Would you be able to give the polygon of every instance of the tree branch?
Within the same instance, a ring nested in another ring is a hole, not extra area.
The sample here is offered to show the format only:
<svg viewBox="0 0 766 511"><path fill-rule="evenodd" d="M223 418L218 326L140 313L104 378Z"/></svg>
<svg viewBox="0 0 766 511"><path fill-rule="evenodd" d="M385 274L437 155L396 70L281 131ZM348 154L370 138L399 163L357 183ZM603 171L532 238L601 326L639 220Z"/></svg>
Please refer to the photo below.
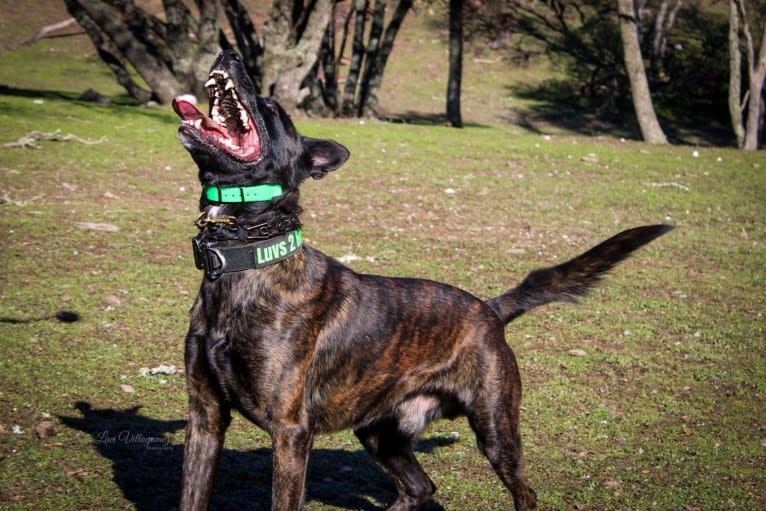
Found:
<svg viewBox="0 0 766 511"><path fill-rule="evenodd" d="M77 2L98 27L109 37L122 54L133 66L156 94L159 100L164 103L169 103L180 88L179 83L164 65L151 57L146 46L141 43L124 23L104 4L97 0L77 0Z"/></svg>
<svg viewBox="0 0 766 511"><path fill-rule="evenodd" d="M107 41L103 38L100 30L97 24L90 18L85 10L77 0L65 0L66 7L69 12L88 35L93 43L100 57L107 65L113 73L117 81L128 93L132 97L142 104L147 103L152 97L151 92L138 85L132 78L122 60L119 56L119 52Z"/></svg>
<svg viewBox="0 0 766 511"><path fill-rule="evenodd" d="M232 29L237 45L249 74L251 75L258 90L260 93L262 78L260 66L260 61L263 54L263 48L256 29L251 19L246 10L238 0L223 0L224 12Z"/></svg>

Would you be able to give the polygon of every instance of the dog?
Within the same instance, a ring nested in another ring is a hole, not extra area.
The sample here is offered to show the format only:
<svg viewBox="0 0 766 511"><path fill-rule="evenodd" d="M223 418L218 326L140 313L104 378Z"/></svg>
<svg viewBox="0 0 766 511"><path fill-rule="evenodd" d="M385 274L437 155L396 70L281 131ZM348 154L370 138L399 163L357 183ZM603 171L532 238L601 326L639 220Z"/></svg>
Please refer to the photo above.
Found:
<svg viewBox="0 0 766 511"><path fill-rule="evenodd" d="M417 510L437 489L413 455L413 441L434 419L466 416L480 449L511 494L516 511L536 509L536 496L525 475L519 426L521 383L517 361L504 336L504 325L532 308L553 301L574 301L634 250L670 230L670 225L653 225L626 230L562 265L533 271L517 287L486 302L450 285L420 279L387 277L359 274L304 243L300 228L299 186L307 178L319 179L346 163L350 152L337 142L300 136L288 114L272 99L259 96L237 53L224 50L213 64L207 86L211 100L208 114L184 99L175 99L173 107L182 120L177 135L197 165L203 190L194 249L196 265L206 272L190 314L190 326L185 342L185 362L189 399L189 418L185 440L181 505L182 510L206 509L232 409L271 434L273 453L272 511L300 510L304 505L307 462L313 439L319 433L352 428L366 450L395 480L398 495L389 511Z"/></svg>

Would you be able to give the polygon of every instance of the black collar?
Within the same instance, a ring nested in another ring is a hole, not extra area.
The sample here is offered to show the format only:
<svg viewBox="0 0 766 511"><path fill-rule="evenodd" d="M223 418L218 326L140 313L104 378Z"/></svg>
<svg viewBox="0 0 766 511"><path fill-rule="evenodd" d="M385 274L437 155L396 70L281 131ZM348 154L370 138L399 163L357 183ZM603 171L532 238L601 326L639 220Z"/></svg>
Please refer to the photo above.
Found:
<svg viewBox="0 0 766 511"><path fill-rule="evenodd" d="M279 217L257 224L248 225L240 224L234 216L210 216L208 211L204 211L194 223L200 230L206 241L227 241L232 240L247 241L266 240L283 233L301 228L301 223L297 214L292 214L288 216Z"/></svg>
<svg viewBox="0 0 766 511"><path fill-rule="evenodd" d="M303 242L301 229L297 228L265 240L243 245L221 246L215 241L208 241L203 238L203 232L192 240L196 267L205 271L206 278L210 281L216 280L221 274L265 267L281 261L295 254L301 249Z"/></svg>

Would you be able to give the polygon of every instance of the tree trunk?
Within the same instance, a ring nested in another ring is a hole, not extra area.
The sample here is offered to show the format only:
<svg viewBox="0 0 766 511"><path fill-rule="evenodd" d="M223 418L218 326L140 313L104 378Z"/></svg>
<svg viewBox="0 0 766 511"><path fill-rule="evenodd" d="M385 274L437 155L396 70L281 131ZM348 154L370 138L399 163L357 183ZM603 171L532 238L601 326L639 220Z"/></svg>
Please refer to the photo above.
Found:
<svg viewBox="0 0 766 511"><path fill-rule="evenodd" d="M183 93L192 93L199 97L205 95L204 84L207 73L219 50L218 0L196 0L199 18L195 18L182 0L163 0L165 22L141 8L132 0L65 0L67 8L87 32L99 54L131 96L144 103L148 100L148 94L130 76L128 63L136 70L150 88L152 98L162 103L169 103L176 96Z"/></svg>
<svg viewBox="0 0 766 511"><path fill-rule="evenodd" d="M370 30L364 56L364 62L355 109L358 117L366 115L364 108L370 88L370 82L376 71L375 67L377 60L377 56L380 50L381 40L385 25L385 13L387 5L387 0L376 0L373 13Z"/></svg>
<svg viewBox="0 0 766 511"><path fill-rule="evenodd" d="M746 125L746 134L743 149L748 150L757 150L758 148L760 123L762 111L761 105L762 99L761 91L763 88L766 73L762 72L754 74L749 83L749 93L748 113ZM764 67L766 67L766 59L763 59Z"/></svg>
<svg viewBox="0 0 766 511"><path fill-rule="evenodd" d="M163 0L166 16L166 29L168 45L174 50L171 52L173 73L187 91L198 97L205 97L206 91L203 85L207 80L207 74L219 51L218 36L218 2L214 0L198 2L200 20L196 21L184 3L178 0ZM192 32L196 36L194 41L191 36Z"/></svg>
<svg viewBox="0 0 766 511"><path fill-rule="evenodd" d="M284 0L275 0L268 24L264 29L263 92L274 96L288 111L296 108L311 91L307 88L303 88L303 83L315 67L322 42L329 21L333 0L316 0L305 18L305 27L300 34L297 29L304 21L293 19L293 4Z"/></svg>
<svg viewBox="0 0 766 511"><path fill-rule="evenodd" d="M353 6L355 19L352 49L352 56L347 78L344 88L343 97L341 104L341 113L345 116L350 116L354 115L354 106L356 103L356 94L358 81L363 61L365 51L364 36L366 21L366 14L368 7L368 0L355 0Z"/></svg>
<svg viewBox="0 0 766 511"><path fill-rule="evenodd" d="M125 23L116 16L112 10L103 3L97 0L67 0L67 4L76 4L109 38L151 88L159 101L163 103L169 103L182 89L181 85L174 75L161 63L151 56Z"/></svg>
<svg viewBox="0 0 766 511"><path fill-rule="evenodd" d="M652 40L651 51L650 68L654 78L662 80L666 79L664 72L663 60L667 43L667 35L674 23L677 14L683 4L683 0L676 0L672 10L669 10L669 4L670 0L662 0L655 18L654 29Z"/></svg>
<svg viewBox="0 0 766 511"><path fill-rule="evenodd" d="M102 37L101 32L98 27L81 6L76 1L70 0L65 0L68 11L73 15L77 22L86 32L95 46L100 58L106 63L115 76L116 80L128 93L131 97L135 99L141 104L147 104L152 98L152 92L143 88L134 81L129 72L118 56L118 50Z"/></svg>
<svg viewBox="0 0 766 511"><path fill-rule="evenodd" d="M636 114L644 140L651 144L667 144L667 140L658 122L651 98L646 74L639 43L633 0L618 0L618 14L625 64L631 87L631 93Z"/></svg>
<svg viewBox="0 0 766 511"><path fill-rule="evenodd" d="M331 14L331 20L327 28L320 53L320 60L318 64L318 75L323 75L324 79L320 97L331 112L336 112L338 108L337 102L338 98L336 47L336 33L335 26L336 4L333 2Z"/></svg>
<svg viewBox="0 0 766 511"><path fill-rule="evenodd" d="M218 0L204 2L198 1L200 16L196 37L198 46L196 55L192 69L193 73L192 79L195 80L189 85L197 86L193 89L198 97L205 97L207 92L203 85L207 81L209 71L220 51L220 48L218 36L220 32L218 18Z"/></svg>
<svg viewBox="0 0 766 511"><path fill-rule="evenodd" d="M235 37L237 48L241 55L246 68L258 92L260 92L262 80L261 71L261 62L263 54L263 48L260 43L256 29L251 19L246 10L238 0L223 0L224 12Z"/></svg>
<svg viewBox="0 0 766 511"><path fill-rule="evenodd" d="M758 150L759 130L762 111L761 105L764 82L766 78L766 22L761 30L762 35L757 60L752 35L744 2L740 0L735 0L739 11L742 30L746 41L748 70L748 113L746 122L743 149L748 150Z"/></svg>
<svg viewBox="0 0 766 511"><path fill-rule="evenodd" d="M395 39L406 16L413 4L413 0L399 0L383 35L382 42L376 44L377 48L370 66L366 69L362 80L358 113L360 117L376 115L378 110L379 94L387 61L393 49ZM368 46L372 45L371 41Z"/></svg>
<svg viewBox="0 0 766 511"><path fill-rule="evenodd" d="M450 0L449 11L449 73L448 78L446 110L448 122L454 127L462 127L461 108L461 91L462 69L463 45L463 26L462 22L463 0Z"/></svg>
<svg viewBox="0 0 766 511"><path fill-rule="evenodd" d="M743 120L741 98L742 70L741 53L739 41L740 24L739 19L739 12L735 0L730 0L729 11L729 30L728 35L730 72L729 81L729 85L728 104L733 130L736 137L737 147L743 148L745 139L745 130Z"/></svg>

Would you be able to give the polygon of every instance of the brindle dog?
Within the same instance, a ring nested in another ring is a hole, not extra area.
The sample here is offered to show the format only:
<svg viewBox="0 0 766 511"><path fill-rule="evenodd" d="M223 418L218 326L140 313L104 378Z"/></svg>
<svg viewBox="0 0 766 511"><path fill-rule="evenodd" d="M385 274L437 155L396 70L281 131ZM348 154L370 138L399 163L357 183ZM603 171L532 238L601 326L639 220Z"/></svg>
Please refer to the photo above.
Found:
<svg viewBox="0 0 766 511"><path fill-rule="evenodd" d="M531 308L554 300L574 300L632 251L670 229L662 225L635 228L621 233L565 264L532 272L520 285L486 302L450 285L424 280L358 274L310 246L269 248L274 263L255 269L228 272L222 249L250 245L254 229L265 239L292 230L292 244L298 244L299 184L308 177L318 179L341 166L350 155L344 147L332 141L300 136L286 112L273 100L258 96L236 52L223 51L215 62L207 84L211 98L209 115L180 98L173 104L182 121L178 136L197 164L202 185L216 193L202 193L198 264L208 271L192 309L185 354L190 410L183 464L182 510L206 509L231 412L234 408L271 435L273 451L272 510L300 510L304 503L307 460L316 433L352 428L368 452L395 480L399 496L389 510L415 510L431 497L436 488L413 455L413 440L434 418L466 416L480 448L512 495L516 510L535 509L537 499L524 474L519 427L521 384L517 362L504 337L504 325ZM281 185L275 196L248 201L241 188L260 184ZM241 202L229 203L216 194L233 189L243 194Z"/></svg>

